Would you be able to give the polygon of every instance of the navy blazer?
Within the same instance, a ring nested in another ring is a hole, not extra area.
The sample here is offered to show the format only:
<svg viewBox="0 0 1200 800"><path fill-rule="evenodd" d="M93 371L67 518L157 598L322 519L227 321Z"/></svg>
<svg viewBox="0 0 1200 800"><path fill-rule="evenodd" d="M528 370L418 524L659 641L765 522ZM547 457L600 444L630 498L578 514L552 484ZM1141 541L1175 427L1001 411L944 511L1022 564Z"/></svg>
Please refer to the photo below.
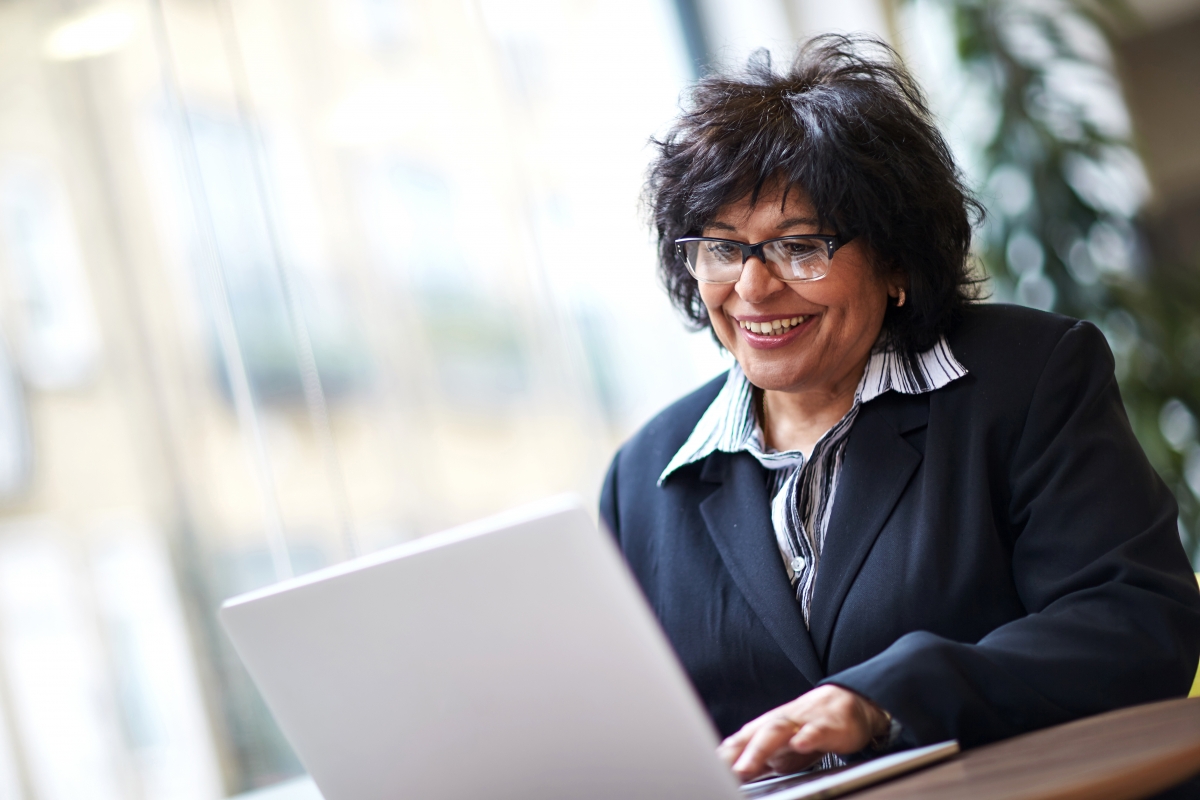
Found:
<svg viewBox="0 0 1200 800"><path fill-rule="evenodd" d="M1092 324L1012 306L972 306L949 337L951 349L970 374L939 390L919 395L886 394L863 405L850 434L817 576L808 629L793 595L771 525L766 471L751 455L718 453L680 469L658 487L657 479L723 385L722 376L669 407L620 448L604 482L600 510L721 735L827 681L854 690L891 712L904 725L903 745L954 739L969 747L1110 709L1187 694L1200 659L1200 592L1179 540L1175 500L1145 457L1125 415L1105 338Z"/></svg>

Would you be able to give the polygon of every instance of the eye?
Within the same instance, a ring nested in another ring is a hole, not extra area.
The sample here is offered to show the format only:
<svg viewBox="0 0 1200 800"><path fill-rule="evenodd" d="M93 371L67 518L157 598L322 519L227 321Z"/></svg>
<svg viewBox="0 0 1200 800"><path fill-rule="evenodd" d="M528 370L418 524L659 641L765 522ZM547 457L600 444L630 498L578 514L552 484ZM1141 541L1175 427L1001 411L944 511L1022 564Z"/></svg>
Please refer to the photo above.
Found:
<svg viewBox="0 0 1200 800"><path fill-rule="evenodd" d="M796 239L798 240L784 240L777 243L782 253L791 260L802 260L812 256L820 252L822 248L819 243L812 240Z"/></svg>
<svg viewBox="0 0 1200 800"><path fill-rule="evenodd" d="M725 242L708 241L703 243L705 256L715 261L724 263L732 261L740 257L740 249L729 243Z"/></svg>

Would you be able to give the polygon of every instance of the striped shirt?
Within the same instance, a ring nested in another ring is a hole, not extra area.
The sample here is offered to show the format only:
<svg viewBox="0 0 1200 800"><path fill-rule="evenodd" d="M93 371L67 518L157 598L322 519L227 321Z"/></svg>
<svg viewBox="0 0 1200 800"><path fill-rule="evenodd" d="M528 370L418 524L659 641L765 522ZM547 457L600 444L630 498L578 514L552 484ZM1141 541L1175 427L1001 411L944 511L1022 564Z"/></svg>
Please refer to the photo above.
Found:
<svg viewBox="0 0 1200 800"><path fill-rule="evenodd" d="M797 450L780 452L767 449L756 411L756 390L736 363L730 370L725 384L698 422L690 436L666 467L658 480L659 486L678 468L702 459L715 452L748 452L770 471L773 528L786 569L807 625L815 579L843 460L847 438L862 405L891 390L905 394L918 394L937 390L968 373L951 352L944 336L926 352L910 356L888 346L883 335L870 355L850 410L816 442L809 457Z"/></svg>

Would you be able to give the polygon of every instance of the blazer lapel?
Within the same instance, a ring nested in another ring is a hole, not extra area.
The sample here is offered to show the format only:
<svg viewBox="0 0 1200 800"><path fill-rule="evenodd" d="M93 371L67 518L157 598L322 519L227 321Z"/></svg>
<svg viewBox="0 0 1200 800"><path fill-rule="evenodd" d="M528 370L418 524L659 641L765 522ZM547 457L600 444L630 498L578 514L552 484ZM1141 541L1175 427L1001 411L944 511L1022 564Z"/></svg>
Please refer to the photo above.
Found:
<svg viewBox="0 0 1200 800"><path fill-rule="evenodd" d="M826 654L836 617L862 564L923 456L900 435L925 425L928 418L928 393L914 396L892 395L864 404L850 432L820 559L809 619L812 641L818 653Z"/></svg>
<svg viewBox="0 0 1200 800"><path fill-rule="evenodd" d="M789 583L770 520L770 506L764 470L754 458L746 453L729 454L717 453L708 457L701 479L722 484L700 504L700 511L718 551L737 585L766 628L799 671L813 686L825 676L805 624L800 608Z"/></svg>

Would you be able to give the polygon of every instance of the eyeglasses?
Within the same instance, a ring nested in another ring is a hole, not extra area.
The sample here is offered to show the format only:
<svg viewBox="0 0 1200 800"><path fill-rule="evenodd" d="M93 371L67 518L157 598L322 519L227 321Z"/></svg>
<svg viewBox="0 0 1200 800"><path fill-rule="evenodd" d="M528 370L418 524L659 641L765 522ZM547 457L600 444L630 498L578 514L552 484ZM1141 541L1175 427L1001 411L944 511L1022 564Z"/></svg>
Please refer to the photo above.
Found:
<svg viewBox="0 0 1200 800"><path fill-rule="evenodd" d="M827 274L834 254L844 243L838 236L806 235L781 237L751 244L722 239L702 237L688 237L675 240L676 250L684 259L690 273L701 283L726 284L738 282L745 263L752 257L758 257L772 275L784 282L803 282L821 279Z"/></svg>

